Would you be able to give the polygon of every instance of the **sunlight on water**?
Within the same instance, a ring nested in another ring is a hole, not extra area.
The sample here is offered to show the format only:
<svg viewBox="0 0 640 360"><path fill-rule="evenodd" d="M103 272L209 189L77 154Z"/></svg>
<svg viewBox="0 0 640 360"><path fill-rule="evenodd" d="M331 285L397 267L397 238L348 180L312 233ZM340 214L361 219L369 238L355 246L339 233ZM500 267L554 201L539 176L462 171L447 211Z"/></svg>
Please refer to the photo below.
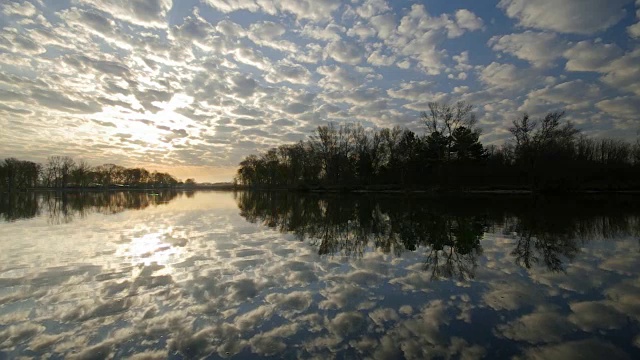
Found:
<svg viewBox="0 0 640 360"><path fill-rule="evenodd" d="M637 358L640 353L640 210L635 199L587 199L471 198L435 199L398 196L326 196L271 193L166 192L154 197L143 193L27 194L0 203L0 358L30 357L41 358L125 358L278 357L317 358L540 358Z"/></svg>
<svg viewBox="0 0 640 360"><path fill-rule="evenodd" d="M171 260L180 256L179 249L166 242L162 241L165 233L161 231L159 232L149 233L137 238L133 238L128 246L124 256L130 258L133 265L143 264L147 266L153 263L165 266L170 263ZM168 231L170 234L171 230L169 227Z"/></svg>

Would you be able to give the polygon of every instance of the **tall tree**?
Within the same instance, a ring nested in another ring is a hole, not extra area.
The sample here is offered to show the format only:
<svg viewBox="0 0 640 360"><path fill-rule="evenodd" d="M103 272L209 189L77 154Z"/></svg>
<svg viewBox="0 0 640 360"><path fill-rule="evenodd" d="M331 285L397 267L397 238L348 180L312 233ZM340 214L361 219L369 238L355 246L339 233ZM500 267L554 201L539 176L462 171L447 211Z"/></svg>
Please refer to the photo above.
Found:
<svg viewBox="0 0 640 360"><path fill-rule="evenodd" d="M442 139L433 139L438 141L444 139L446 146L446 151L444 155L447 161L451 159L451 148L453 145L453 133L460 127L465 127L473 130L477 121L472 106L463 101L459 101L452 105L445 103L432 102L428 103L429 111L421 114L423 121L427 128L428 136L433 135Z"/></svg>

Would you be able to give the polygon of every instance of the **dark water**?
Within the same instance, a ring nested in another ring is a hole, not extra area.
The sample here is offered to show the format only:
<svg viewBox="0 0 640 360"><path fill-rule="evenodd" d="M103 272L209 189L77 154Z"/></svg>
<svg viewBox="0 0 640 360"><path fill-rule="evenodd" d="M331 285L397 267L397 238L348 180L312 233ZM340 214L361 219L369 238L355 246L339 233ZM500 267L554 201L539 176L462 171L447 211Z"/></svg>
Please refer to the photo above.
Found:
<svg viewBox="0 0 640 360"><path fill-rule="evenodd" d="M166 192L162 193L88 193L0 195L0 358L125 358L142 359L224 357L432 359L640 359L640 198L630 196L565 198L496 197L434 198L397 195L322 196L275 193Z"/></svg>

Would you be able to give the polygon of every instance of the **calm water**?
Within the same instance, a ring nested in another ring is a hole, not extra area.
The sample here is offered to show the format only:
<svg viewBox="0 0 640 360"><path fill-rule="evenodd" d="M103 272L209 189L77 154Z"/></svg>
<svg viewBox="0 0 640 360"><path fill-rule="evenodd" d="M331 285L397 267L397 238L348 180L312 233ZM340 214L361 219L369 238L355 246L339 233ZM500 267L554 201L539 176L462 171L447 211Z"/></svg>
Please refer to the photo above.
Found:
<svg viewBox="0 0 640 360"><path fill-rule="evenodd" d="M640 202L638 198L533 199L526 197L486 197L432 199L399 195L323 196L258 193L199 192L195 193L25 194L14 198L0 197L0 358L130 358L138 359L230 357L423 359L427 358L640 359Z"/></svg>

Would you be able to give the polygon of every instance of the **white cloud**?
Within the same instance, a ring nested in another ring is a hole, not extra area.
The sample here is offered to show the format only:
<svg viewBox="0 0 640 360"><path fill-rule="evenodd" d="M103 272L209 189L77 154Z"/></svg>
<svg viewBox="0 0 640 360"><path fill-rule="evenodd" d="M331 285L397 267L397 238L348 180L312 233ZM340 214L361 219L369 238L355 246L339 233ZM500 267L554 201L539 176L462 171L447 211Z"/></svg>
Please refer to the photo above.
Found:
<svg viewBox="0 0 640 360"><path fill-rule="evenodd" d="M351 27L346 32L347 36L353 37L357 37L361 40L365 40L376 35L376 30L371 27L364 24L360 22L357 22Z"/></svg>
<svg viewBox="0 0 640 360"><path fill-rule="evenodd" d="M379 15L371 18L370 23L376 31L379 38L383 40L388 40L391 36L395 32L396 26L395 18L393 14L388 13L388 14Z"/></svg>
<svg viewBox="0 0 640 360"><path fill-rule="evenodd" d="M430 96L431 90L433 92L434 84L428 81L413 81L409 82L401 83L399 89L391 89L387 90L387 93L390 97L412 101L427 101Z"/></svg>
<svg viewBox="0 0 640 360"><path fill-rule="evenodd" d="M252 24L247 32L248 38L254 42L257 45L268 47L289 53L295 53L297 50L297 46L292 42L280 38L287 32L284 26L280 24L268 21L264 21Z"/></svg>
<svg viewBox="0 0 640 360"><path fill-rule="evenodd" d="M316 69L318 73L324 76L318 84L329 90L349 90L361 85L364 81L363 77L359 74L347 70L346 68L332 65L333 66L321 66Z"/></svg>
<svg viewBox="0 0 640 360"><path fill-rule="evenodd" d="M637 23L628 27L627 30L630 36L634 38L640 38L640 22Z"/></svg>
<svg viewBox="0 0 640 360"><path fill-rule="evenodd" d="M571 71L601 71L615 59L622 55L623 51L618 45L614 44L596 43L589 41L581 41L565 51L563 55L567 59L566 70Z"/></svg>
<svg viewBox="0 0 640 360"><path fill-rule="evenodd" d="M627 31L629 35L633 38L640 38L640 5L640 1L636 0L636 17L639 22L628 27L627 26Z"/></svg>
<svg viewBox="0 0 640 360"><path fill-rule="evenodd" d="M252 23L249 29L255 37L262 40L275 40L282 36L287 31L283 25L269 21L261 21L263 22Z"/></svg>
<svg viewBox="0 0 640 360"><path fill-rule="evenodd" d="M367 58L367 62L373 65L378 66L388 66L393 65L396 59L395 56L391 55L387 55L383 54L380 50L376 50Z"/></svg>
<svg viewBox="0 0 640 360"><path fill-rule="evenodd" d="M605 30L619 22L626 13L623 7L631 0L501 0L498 7L504 10L508 16L517 20L520 26L565 33L590 34Z"/></svg>
<svg viewBox="0 0 640 360"><path fill-rule="evenodd" d="M246 10L252 12L256 12L261 11L271 15L275 15L279 13L291 13L299 19L304 19L321 22L330 20L333 12L339 8L340 4L339 0L283 0L279 1L269 0L204 0L204 2L218 10L225 13L229 13L241 10Z"/></svg>
<svg viewBox="0 0 640 360"><path fill-rule="evenodd" d="M222 12L225 13L233 12L239 10L246 10L254 12L262 8L253 0L204 0L204 2Z"/></svg>
<svg viewBox="0 0 640 360"><path fill-rule="evenodd" d="M381 14L390 10L389 6L385 0L367 0L355 10L358 15L363 18L370 18L377 15Z"/></svg>
<svg viewBox="0 0 640 360"><path fill-rule="evenodd" d="M337 41L341 40L341 33L345 32L345 29L341 26L339 26L334 23L329 23L324 27L316 26L312 24L306 24L302 30L301 35L314 39L324 41Z"/></svg>
<svg viewBox="0 0 640 360"><path fill-rule="evenodd" d="M574 80L532 91L528 95L522 106L517 110L527 112L533 115L537 115L562 108L574 112L587 109L593 106L594 102L602 97L602 90L598 85L580 80Z"/></svg>
<svg viewBox="0 0 640 360"><path fill-rule="evenodd" d="M307 44L304 49L299 49L297 53L291 54L290 53L290 57L294 60L303 63L308 63L313 64L317 63L322 60L323 54L323 48L318 44Z"/></svg>
<svg viewBox="0 0 640 360"><path fill-rule="evenodd" d="M428 13L424 5L414 4L411 8L410 12L401 19L399 24L393 33L388 32L385 36L378 35L385 43L399 55L408 56L417 61L420 68L429 75L437 75L441 72L446 51L439 48L445 34L449 39L462 36L468 30L478 30L479 19L474 22L469 20L475 16L470 12L465 11L459 14L463 28L449 14L442 14L438 17L432 16ZM371 21L374 25L375 16Z"/></svg>
<svg viewBox="0 0 640 360"><path fill-rule="evenodd" d="M15 53L22 54L30 56L42 54L48 50L28 37L23 35L12 29L5 29L0 31L0 49L4 49L10 52Z"/></svg>
<svg viewBox="0 0 640 360"><path fill-rule="evenodd" d="M514 64L493 62L480 70L479 79L484 83L495 89L500 89L523 90L529 88L532 84L537 82L541 79L537 72L527 69L518 68Z"/></svg>
<svg viewBox="0 0 640 360"><path fill-rule="evenodd" d="M293 14L299 19L306 19L318 22L328 21L332 18L333 14L341 5L340 0L281 0L275 3L281 11Z"/></svg>
<svg viewBox="0 0 640 360"><path fill-rule="evenodd" d="M500 36L495 36L490 39L488 44L491 45L493 50L508 53L520 59L528 61L534 66L541 68L552 66L554 60L562 56L565 46L564 42L557 37L555 33L527 31L523 33Z"/></svg>
<svg viewBox="0 0 640 360"><path fill-rule="evenodd" d="M600 79L605 83L616 89L633 93L640 97L640 67L636 65L640 62L640 49L636 49L610 62L605 68L607 73Z"/></svg>
<svg viewBox="0 0 640 360"><path fill-rule="evenodd" d="M633 96L624 96L611 99L603 100L595 104L601 110L612 116L619 118L633 120L637 119L640 112L640 102L638 98Z"/></svg>
<svg viewBox="0 0 640 360"><path fill-rule="evenodd" d="M76 0L81 3L92 6L97 9L110 14L118 19L130 22L137 25L144 26L161 27L163 28L168 26L166 19L167 12L172 8L172 0L81 0Z"/></svg>
<svg viewBox="0 0 640 360"><path fill-rule="evenodd" d="M265 77L266 80L272 83L279 83L284 81L288 81L295 84L307 85L311 80L312 76L308 69L304 66L286 61L279 61L270 71Z"/></svg>
<svg viewBox="0 0 640 360"><path fill-rule="evenodd" d="M470 31L474 31L483 29L484 23L482 19L477 16L472 12L466 9L457 10L455 14L456 22L461 29L465 29Z"/></svg>
<svg viewBox="0 0 640 360"><path fill-rule="evenodd" d="M32 17L36 15L37 11L36 7L31 3L27 1L21 2L12 2L2 5L2 12L8 16L12 15L16 15L24 17Z"/></svg>
<svg viewBox="0 0 640 360"><path fill-rule="evenodd" d="M327 46L326 51L327 55L337 61L342 63L346 63L351 65L355 65L359 64L362 60L362 56L363 52L361 48L357 45L351 42L343 41L344 40L339 40L331 43Z"/></svg>

